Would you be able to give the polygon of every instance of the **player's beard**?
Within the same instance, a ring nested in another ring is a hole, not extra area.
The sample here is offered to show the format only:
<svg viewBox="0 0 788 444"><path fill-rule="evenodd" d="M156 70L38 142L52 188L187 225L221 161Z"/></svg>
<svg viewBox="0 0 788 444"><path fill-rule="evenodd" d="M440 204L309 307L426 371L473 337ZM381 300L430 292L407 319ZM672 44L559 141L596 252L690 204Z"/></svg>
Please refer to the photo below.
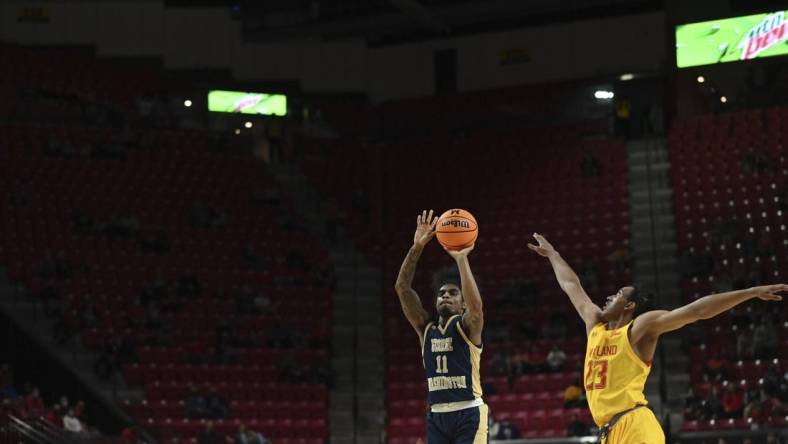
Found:
<svg viewBox="0 0 788 444"><path fill-rule="evenodd" d="M450 317L454 314L452 310L451 306L446 305L442 305L438 307L438 313L441 317L446 318Z"/></svg>

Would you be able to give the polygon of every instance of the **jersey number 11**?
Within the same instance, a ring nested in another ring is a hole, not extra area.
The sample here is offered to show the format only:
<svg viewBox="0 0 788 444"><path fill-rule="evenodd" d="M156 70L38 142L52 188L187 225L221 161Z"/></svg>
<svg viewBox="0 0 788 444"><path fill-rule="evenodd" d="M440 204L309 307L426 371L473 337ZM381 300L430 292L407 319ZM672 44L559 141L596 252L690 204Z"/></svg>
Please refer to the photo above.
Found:
<svg viewBox="0 0 788 444"><path fill-rule="evenodd" d="M447 362L447 357L444 355L437 355L436 358L436 373L441 374L443 374L448 373Z"/></svg>

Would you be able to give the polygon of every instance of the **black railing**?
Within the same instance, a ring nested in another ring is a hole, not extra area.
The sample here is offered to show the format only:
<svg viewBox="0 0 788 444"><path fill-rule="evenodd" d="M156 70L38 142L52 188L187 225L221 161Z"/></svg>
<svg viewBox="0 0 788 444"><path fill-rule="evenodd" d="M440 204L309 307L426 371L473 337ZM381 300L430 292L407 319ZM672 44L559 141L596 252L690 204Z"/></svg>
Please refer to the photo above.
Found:
<svg viewBox="0 0 788 444"><path fill-rule="evenodd" d="M89 440L53 426L45 420L37 418L27 420L23 420L12 415L10 415L2 419L2 425L0 425L0 444L87 444Z"/></svg>

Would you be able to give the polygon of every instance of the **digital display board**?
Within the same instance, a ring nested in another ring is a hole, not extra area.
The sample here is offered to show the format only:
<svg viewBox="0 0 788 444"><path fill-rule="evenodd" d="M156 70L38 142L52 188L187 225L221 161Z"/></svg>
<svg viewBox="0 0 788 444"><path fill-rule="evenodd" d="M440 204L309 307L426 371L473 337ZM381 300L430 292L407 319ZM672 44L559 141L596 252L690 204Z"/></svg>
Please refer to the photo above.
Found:
<svg viewBox="0 0 788 444"><path fill-rule="evenodd" d="M213 90L208 92L208 105L209 111L218 112L247 114L268 115L285 116L287 113L287 100L285 95L231 91L217 90Z"/></svg>
<svg viewBox="0 0 788 444"><path fill-rule="evenodd" d="M788 54L788 25L786 21L786 10L774 12L707 21L676 26L676 60L678 68L748 60Z"/></svg>

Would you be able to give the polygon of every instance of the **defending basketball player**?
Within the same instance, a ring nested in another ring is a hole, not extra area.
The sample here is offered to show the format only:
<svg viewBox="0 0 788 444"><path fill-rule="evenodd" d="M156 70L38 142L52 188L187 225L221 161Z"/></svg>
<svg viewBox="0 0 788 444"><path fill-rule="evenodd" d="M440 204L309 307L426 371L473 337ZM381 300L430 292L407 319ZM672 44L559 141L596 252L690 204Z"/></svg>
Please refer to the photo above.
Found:
<svg viewBox="0 0 788 444"><path fill-rule="evenodd" d="M482 346L483 313L481 297L469 264L468 255L474 246L457 251L446 251L455 259L458 273L441 274L435 282L437 321L433 321L422 305L419 296L412 287L416 266L424 248L435 235L437 219L431 210L418 216L413 245L410 249L401 267L395 286L404 314L419 336L427 381L430 410L427 421L427 444L486 444L488 437L487 429L488 407L483 403L479 371Z"/></svg>
<svg viewBox="0 0 788 444"><path fill-rule="evenodd" d="M584 290L576 274L547 240L539 234L533 234L539 245L528 244L530 249L549 259L561 288L568 296L585 324L588 337L584 371L584 378L588 402L594 421L600 428L601 441L608 444L642 443L647 444L664 444L665 438L661 426L650 409L646 408L647 402L643 392L660 335L672 331L699 320L712 318L745 301L756 298L769 301L783 300L779 294L788 291L788 285L770 285L706 296L674 310L656 310L644 312L647 300L636 288L629 286L621 288L615 295L608 296L602 308L593 303Z"/></svg>

